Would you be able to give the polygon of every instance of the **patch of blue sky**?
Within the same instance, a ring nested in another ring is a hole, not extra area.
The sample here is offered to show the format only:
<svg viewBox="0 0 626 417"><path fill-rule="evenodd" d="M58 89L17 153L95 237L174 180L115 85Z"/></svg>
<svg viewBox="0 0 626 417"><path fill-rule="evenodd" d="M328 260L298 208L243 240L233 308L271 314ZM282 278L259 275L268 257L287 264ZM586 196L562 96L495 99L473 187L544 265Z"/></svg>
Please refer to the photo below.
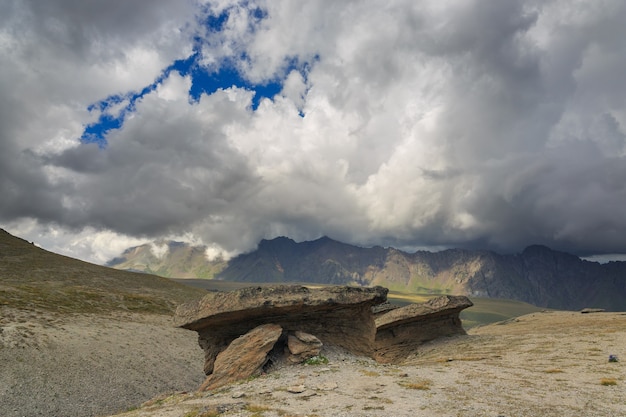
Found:
<svg viewBox="0 0 626 417"><path fill-rule="evenodd" d="M185 59L178 60L163 70L154 82L139 91L113 95L90 105L87 110L100 113L98 120L86 126L80 138L82 143L96 143L103 148L107 146L107 136L110 131L121 128L128 114L134 112L137 101L157 88L159 84L170 75L171 71L176 71L183 76L190 76L192 83L189 92L189 99L191 103L198 102L202 94L209 95L219 90L234 87L243 88L254 92L251 105L251 110L256 111L261 101L265 98L271 99L282 90L285 78L292 70L297 70L306 78L310 66L308 62L301 63L296 59L288 60L284 69L276 77L261 84L253 83L246 79L238 68L237 63L247 61L248 57L244 54L238 57L225 59L217 69L210 70L201 64L201 39L196 39L197 46L194 53ZM231 10L227 9L217 15L208 14L204 22L205 28L210 32L216 33L222 30L228 19ZM251 30L268 15L263 9L256 8L251 11ZM301 116L305 115L300 111Z"/></svg>

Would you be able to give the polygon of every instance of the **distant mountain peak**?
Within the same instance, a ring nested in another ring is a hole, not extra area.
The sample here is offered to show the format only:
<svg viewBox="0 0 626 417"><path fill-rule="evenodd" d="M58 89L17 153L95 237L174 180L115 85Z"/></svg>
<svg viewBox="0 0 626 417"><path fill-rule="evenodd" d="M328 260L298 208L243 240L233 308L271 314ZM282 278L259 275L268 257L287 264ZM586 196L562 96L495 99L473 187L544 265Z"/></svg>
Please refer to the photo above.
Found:
<svg viewBox="0 0 626 417"><path fill-rule="evenodd" d="M626 310L626 262L605 265L582 261L574 255L553 250L543 245L530 245L519 254L503 255L484 250L450 249L438 252L418 251L410 254L394 248L373 247L365 248L340 242L326 236L310 241L298 242L284 236L261 240L256 250L235 257L227 261L215 262L208 260L202 252L187 246L174 247L160 259L155 258L147 248L127 254L115 267L129 269L141 269L166 276L179 277L203 277L242 282L306 282L328 284L365 286L380 285L403 292L461 294L473 296L516 299L540 306L562 309L579 309L585 307L600 307L609 310Z"/></svg>

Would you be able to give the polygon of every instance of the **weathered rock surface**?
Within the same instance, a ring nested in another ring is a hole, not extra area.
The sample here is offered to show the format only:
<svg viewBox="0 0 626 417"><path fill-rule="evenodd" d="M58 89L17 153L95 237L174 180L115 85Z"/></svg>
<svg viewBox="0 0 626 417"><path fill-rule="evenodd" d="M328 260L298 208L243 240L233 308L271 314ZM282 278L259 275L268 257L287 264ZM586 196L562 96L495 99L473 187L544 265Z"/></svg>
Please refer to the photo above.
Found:
<svg viewBox="0 0 626 417"><path fill-rule="evenodd" d="M465 296L447 296L438 297L421 304L412 304L392 310L385 314L380 316L375 320L376 326L375 348L374 357L378 362L387 363L400 361L415 351L418 346L428 341L441 337L465 334L459 315L462 310L474 304Z"/></svg>
<svg viewBox="0 0 626 417"><path fill-rule="evenodd" d="M581 310L582 315L583 314L598 313L604 312L607 310L600 308L585 308Z"/></svg>
<svg viewBox="0 0 626 417"><path fill-rule="evenodd" d="M313 335L301 331L297 331L292 334L289 334L287 340L287 349L290 354L287 358L290 363L301 363L312 357L319 355L323 344L318 338Z"/></svg>
<svg viewBox="0 0 626 417"><path fill-rule="evenodd" d="M363 288L340 286L315 289L294 285L277 285L279 286L250 287L225 293L209 293L200 300L179 306L175 316L175 324L180 327L197 331L199 335L199 343L205 353L205 373L209 374L214 371L214 362L217 354L238 337L263 324L273 323L278 325L288 332L302 331L314 335L324 343L339 346L357 355L371 355L373 351L376 327L370 307L385 302L388 289L381 287Z"/></svg>
<svg viewBox="0 0 626 417"><path fill-rule="evenodd" d="M283 333L283 329L279 325L273 324L265 324L255 328L244 335L232 341L228 347L216 356L213 372L205 381L200 388L200 390L211 390L237 380L244 379L257 374L261 371L267 360L267 356Z"/></svg>

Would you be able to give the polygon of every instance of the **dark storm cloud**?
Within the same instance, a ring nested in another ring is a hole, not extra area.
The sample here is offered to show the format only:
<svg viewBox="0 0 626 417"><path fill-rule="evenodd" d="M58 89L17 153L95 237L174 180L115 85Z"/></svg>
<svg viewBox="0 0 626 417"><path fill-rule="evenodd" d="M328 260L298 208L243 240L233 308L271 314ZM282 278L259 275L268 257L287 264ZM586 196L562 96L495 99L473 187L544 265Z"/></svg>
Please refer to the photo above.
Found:
<svg viewBox="0 0 626 417"><path fill-rule="evenodd" d="M18 230L30 218L42 227L54 223L56 232L73 245L80 237L82 256L101 256L103 242L134 237L184 236L232 253L250 249L262 238L286 235L299 240L327 235L357 244L390 244L406 248L463 246L515 251L535 242L584 255L626 251L626 218L620 213L626 202L626 85L621 81L626 70L626 3L618 2L529 1L395 2L381 7L380 2L209 2L205 3L149 2L15 2L0 5L2 61L10 63L0 67L0 139L0 191L11 198L0 202L0 218ZM195 45L209 71L233 62L248 83L284 82L283 91L272 100L261 100L256 111L251 108L252 92L237 87L219 90L190 103L188 92L193 80L172 72L136 102L120 128L109 131L105 148L78 142L85 128L102 114L86 111L89 105L112 95L134 93L153 83L174 60L188 57ZM219 31L196 27L208 13L224 19ZM73 232L86 227L95 238ZM286 74L295 62L300 70Z"/></svg>

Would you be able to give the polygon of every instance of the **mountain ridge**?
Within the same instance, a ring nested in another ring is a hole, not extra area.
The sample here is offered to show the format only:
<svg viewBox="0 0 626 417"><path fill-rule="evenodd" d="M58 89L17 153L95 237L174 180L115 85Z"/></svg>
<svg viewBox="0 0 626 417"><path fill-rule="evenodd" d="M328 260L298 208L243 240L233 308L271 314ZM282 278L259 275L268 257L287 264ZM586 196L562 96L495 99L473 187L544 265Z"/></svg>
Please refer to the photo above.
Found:
<svg viewBox="0 0 626 417"><path fill-rule="evenodd" d="M485 250L449 249L437 252L419 251L412 253L393 248L354 246L325 237L299 243L287 237L278 237L270 240L261 239L256 250L239 255L227 261L220 259L213 261L198 257L194 258L197 263L183 268L189 271L205 270L210 273L196 277L245 282L303 282L324 284L365 286L382 285L396 291L419 293L458 294L481 297L514 299L549 308L573 310L589 307L598 307L616 311L626 310L626 262L612 262L605 264L583 260L574 255L553 250L543 245L530 245L518 254L501 254ZM180 260L190 257L191 246L170 246L171 253L163 254L159 261L162 267L148 270L158 274L170 257ZM109 262L108 266L121 269L138 266L128 255L124 262ZM143 252L149 250L149 245L143 245ZM196 246L195 253L202 252ZM185 256L176 251L185 251Z"/></svg>

